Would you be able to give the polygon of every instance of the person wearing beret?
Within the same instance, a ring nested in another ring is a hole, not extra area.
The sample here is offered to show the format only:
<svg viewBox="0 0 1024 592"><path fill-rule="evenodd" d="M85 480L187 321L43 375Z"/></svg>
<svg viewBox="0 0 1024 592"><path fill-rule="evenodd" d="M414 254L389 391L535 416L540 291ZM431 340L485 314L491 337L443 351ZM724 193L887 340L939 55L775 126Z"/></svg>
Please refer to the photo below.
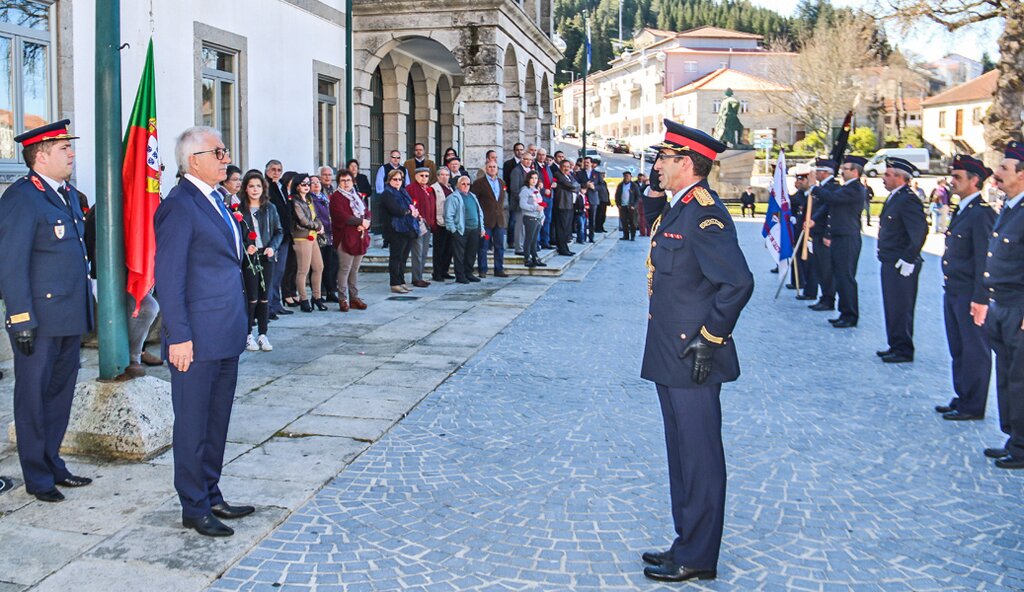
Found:
<svg viewBox="0 0 1024 592"><path fill-rule="evenodd" d="M965 155L956 155L953 161L951 175L952 191L961 197L959 204L953 208L948 228L945 234L945 249L942 260L944 283L943 309L948 346L952 360L952 373L954 397L949 404L935 406L945 420L979 420L984 418L989 388L991 369L991 347L979 316L988 308L989 298L982 281L987 258L988 244L996 218L995 211L981 195L981 189L985 181L993 173L981 161Z"/></svg>
<svg viewBox="0 0 1024 592"><path fill-rule="evenodd" d="M63 120L19 134L14 140L22 145L28 173L11 184L0 200L0 285L6 307L6 325L13 351L15 377L13 406L18 455L27 492L44 502L59 502L65 498L57 486L73 488L88 485L92 479L73 475L59 453L68 424L80 363L81 337L94 327L93 304L85 239L85 221L76 189L69 184L75 157L71 141L77 138L68 132L69 120Z"/></svg>
<svg viewBox="0 0 1024 592"><path fill-rule="evenodd" d="M857 267L862 246L860 216L865 200L865 190L861 180L866 162L864 158L850 155L845 157L840 171L844 184L834 191L820 191L820 202L828 206L829 222L828 251L830 255L833 279L838 297L839 318L829 320L835 328L856 328L859 318L858 289L856 279Z"/></svg>
<svg viewBox="0 0 1024 592"><path fill-rule="evenodd" d="M990 300L987 310L977 308L975 318L985 323L990 343L995 354L997 391L1000 429L1008 438L1003 446L986 449L984 455L995 459L996 467L1007 469L1024 469L1024 376L1020 373L1024 365L1024 267L1021 263L1024 250L1024 185L1024 144L1012 140L1007 145L1003 160L993 175L997 187L1007 196L1003 208L994 225L989 242L983 281Z"/></svg>
<svg viewBox="0 0 1024 592"><path fill-rule="evenodd" d="M817 303L808 306L813 311L830 311L834 309L836 294L830 250L830 234L829 230L830 210L824 199L825 194L839 189L841 185L835 180L836 162L830 159L817 158L815 162L815 174L816 184L810 189L811 197L810 204L811 218L808 230L812 243L812 257L813 275L820 290L820 297Z"/></svg>
<svg viewBox="0 0 1024 592"><path fill-rule="evenodd" d="M879 216L879 229L877 243L877 256L881 264L881 284L888 348L875 353L886 363L912 363L914 356L913 331L914 315L920 270L923 260L920 254L928 234L928 226L921 201L908 185L916 170L913 164L901 158L887 158L883 180L884 186L890 193Z"/></svg>
<svg viewBox="0 0 1024 592"><path fill-rule="evenodd" d="M694 579L715 580L724 522L726 469L721 432L722 418L720 400L721 384L738 379L740 368L732 332L754 289L753 278L738 242L735 224L721 200L710 188L706 179L718 154L727 147L702 131L665 119L666 133L664 141L654 147L661 153L653 168L660 173L662 186L670 196L667 209L654 224L648 260L649 315L641 377L656 383L663 417L669 469L671 508L676 536L669 550L645 552L641 558L648 564L643 573L651 579L676 582Z"/></svg>

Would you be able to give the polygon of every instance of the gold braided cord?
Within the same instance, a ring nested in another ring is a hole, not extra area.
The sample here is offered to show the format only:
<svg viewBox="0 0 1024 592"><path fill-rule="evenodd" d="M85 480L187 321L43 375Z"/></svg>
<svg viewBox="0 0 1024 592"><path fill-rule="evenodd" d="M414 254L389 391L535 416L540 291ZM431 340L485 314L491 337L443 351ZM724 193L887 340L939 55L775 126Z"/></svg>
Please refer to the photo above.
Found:
<svg viewBox="0 0 1024 592"><path fill-rule="evenodd" d="M655 241L654 238L657 233L659 227L662 220L662 215L659 215L652 225L650 234L651 238L648 255L646 260L647 272L648 293L649 299L653 294L653 280L655 268L652 261L651 255Z"/></svg>

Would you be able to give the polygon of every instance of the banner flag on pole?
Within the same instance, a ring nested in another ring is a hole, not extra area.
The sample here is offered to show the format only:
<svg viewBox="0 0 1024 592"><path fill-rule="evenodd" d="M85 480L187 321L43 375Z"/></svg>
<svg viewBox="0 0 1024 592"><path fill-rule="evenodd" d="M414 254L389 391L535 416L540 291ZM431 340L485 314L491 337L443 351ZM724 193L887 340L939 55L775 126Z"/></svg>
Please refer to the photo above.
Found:
<svg viewBox="0 0 1024 592"><path fill-rule="evenodd" d="M785 153L780 151L770 192L766 217L762 231L765 242L776 263L790 259L793 254L793 229L791 215L791 209L788 191Z"/></svg>
<svg viewBox="0 0 1024 592"><path fill-rule="evenodd" d="M127 270L127 292L136 300L133 317L137 316L142 300L154 286L155 250L155 230L153 221L156 210L160 203L160 162L157 137L153 43L151 38L145 64L123 143L123 165L122 170L125 248L125 262Z"/></svg>
<svg viewBox="0 0 1024 592"><path fill-rule="evenodd" d="M589 72L591 65L591 33L590 22L588 18L586 21L586 39L585 43L586 57L586 67Z"/></svg>

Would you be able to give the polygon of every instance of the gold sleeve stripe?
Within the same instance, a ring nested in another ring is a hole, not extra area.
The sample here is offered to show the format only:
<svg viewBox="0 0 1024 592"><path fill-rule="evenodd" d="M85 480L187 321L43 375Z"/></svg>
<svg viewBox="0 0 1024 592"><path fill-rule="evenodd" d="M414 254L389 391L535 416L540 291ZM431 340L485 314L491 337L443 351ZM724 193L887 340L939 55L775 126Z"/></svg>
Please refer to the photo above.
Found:
<svg viewBox="0 0 1024 592"><path fill-rule="evenodd" d="M700 332L703 337L710 342L716 345L722 345L725 343L723 338L712 335L706 328L702 326Z"/></svg>
<svg viewBox="0 0 1024 592"><path fill-rule="evenodd" d="M27 313L22 313L15 315L10 316L10 323L13 324L27 322L31 321L30 314L26 312Z"/></svg>

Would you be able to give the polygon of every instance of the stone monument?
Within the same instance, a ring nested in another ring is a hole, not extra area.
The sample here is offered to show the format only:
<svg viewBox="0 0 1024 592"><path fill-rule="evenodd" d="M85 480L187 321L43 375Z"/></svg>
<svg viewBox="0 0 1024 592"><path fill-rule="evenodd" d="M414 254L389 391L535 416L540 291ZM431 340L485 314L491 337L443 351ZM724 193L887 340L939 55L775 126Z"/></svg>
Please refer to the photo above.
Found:
<svg viewBox="0 0 1024 592"><path fill-rule="evenodd" d="M746 147L742 143L742 135L744 127L738 116L741 106L740 101L734 98L732 88L725 90L725 98L722 102L718 114L718 119L715 125L712 135L732 149L741 149Z"/></svg>

